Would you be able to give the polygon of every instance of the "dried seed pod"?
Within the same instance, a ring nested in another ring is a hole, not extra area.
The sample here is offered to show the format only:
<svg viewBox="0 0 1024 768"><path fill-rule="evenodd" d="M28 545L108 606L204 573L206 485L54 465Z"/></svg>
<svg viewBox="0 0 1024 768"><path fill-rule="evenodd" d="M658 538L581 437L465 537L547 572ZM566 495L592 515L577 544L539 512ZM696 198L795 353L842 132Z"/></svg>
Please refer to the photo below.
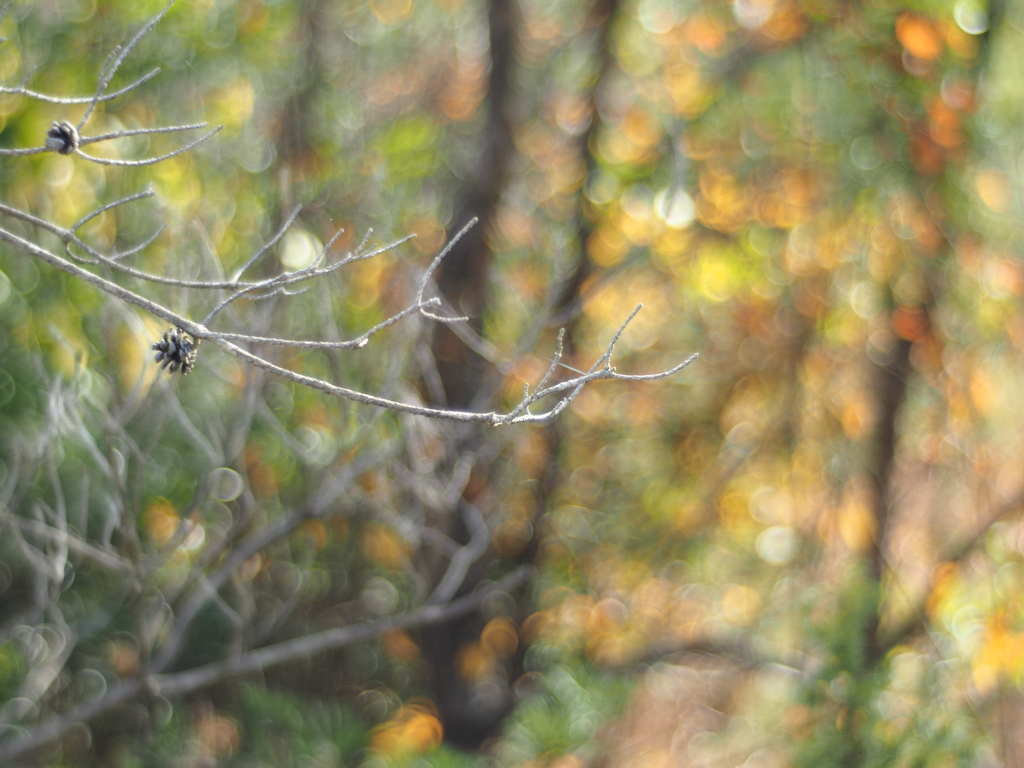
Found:
<svg viewBox="0 0 1024 768"><path fill-rule="evenodd" d="M54 121L47 134L45 145L47 149L63 155L71 154L79 148L80 138L77 129L67 121L58 122Z"/></svg>
<svg viewBox="0 0 1024 768"><path fill-rule="evenodd" d="M162 368L168 368L172 374L180 368L182 375L187 375L192 369L196 361L199 343L200 340L194 338L179 327L172 327L165 332L161 340L151 346L156 351L155 362L162 362Z"/></svg>

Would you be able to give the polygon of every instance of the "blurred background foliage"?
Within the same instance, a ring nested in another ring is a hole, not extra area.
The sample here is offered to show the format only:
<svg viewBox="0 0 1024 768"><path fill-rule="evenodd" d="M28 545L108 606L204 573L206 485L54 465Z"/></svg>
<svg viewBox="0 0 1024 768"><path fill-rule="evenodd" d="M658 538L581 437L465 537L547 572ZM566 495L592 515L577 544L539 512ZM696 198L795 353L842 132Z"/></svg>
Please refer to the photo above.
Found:
<svg viewBox="0 0 1024 768"><path fill-rule="evenodd" d="M83 231L92 243L126 248L165 223L168 229L136 259L147 270L184 278L236 271L301 203L301 217L258 270L304 267L340 227L335 253L416 233L409 245L349 268L305 295L227 312L221 328L304 338L350 338L405 305L417 273L471 214L482 221L436 276L441 290L487 341L473 346L413 322L386 332L355 353L276 352L279 364L381 394L480 408L512 403L546 370L558 327L568 328L566 365L586 370L636 303L645 307L623 336L615 363L621 372L661 371L698 350L700 361L670 381L589 386L555 425L484 432L383 414L262 376L211 348L188 379L169 380L149 361L161 324L8 248L0 251L0 499L0 743L146 669L182 596L216 566L217 543L304 512L309 518L250 557L198 615L172 668L181 671L274 641L415 608L441 581L434 530L467 547L477 509L489 538L462 591L530 562L538 568L527 588L496 596L468 619L432 628L394 629L372 640L173 698L142 697L74 732L37 758L42 765L861 766L1024 765L1024 543L1020 364L1024 329L1020 172L1024 14L1003 0L566 0L370 0L180 0L125 63L115 88L159 65L162 74L127 97L101 105L84 133L205 120L226 128L198 149L147 169L110 168L55 154L3 159L0 200L67 226L103 203L153 184L158 197L99 215ZM106 56L163 7L163 2L12 2L2 25L1 80L56 94L89 94ZM52 120L77 118L83 109L0 95L0 146L40 146ZM33 535L59 517L86 544L71 552L60 578L39 579L54 542ZM181 141L174 135L126 138L94 149L127 158L167 152ZM149 286L152 295L197 320L214 304L201 293ZM432 514L424 477L437 498L465 470L447 515ZM111 548L137 566L128 578L103 566Z"/></svg>

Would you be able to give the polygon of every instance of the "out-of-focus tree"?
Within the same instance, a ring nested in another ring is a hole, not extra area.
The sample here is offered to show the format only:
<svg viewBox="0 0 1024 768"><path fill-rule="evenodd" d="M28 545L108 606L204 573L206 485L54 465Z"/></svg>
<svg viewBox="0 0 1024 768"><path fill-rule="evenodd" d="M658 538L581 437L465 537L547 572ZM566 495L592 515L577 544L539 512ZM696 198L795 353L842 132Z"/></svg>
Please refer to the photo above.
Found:
<svg viewBox="0 0 1024 768"><path fill-rule="evenodd" d="M152 169L173 233L147 251L153 269L200 270L200 254L217 253L230 275L303 204L302 217L259 269L299 268L343 224L339 250L354 250L368 225L394 239L415 231L409 250L426 264L473 215L482 221L435 272L446 313L470 320L423 330L411 322L353 356L301 349L273 358L289 368L433 407L484 410L512 403L549 368L558 328L568 329L556 376L576 376L604 353L626 307L646 303L617 344L621 369L659 371L698 347L703 357L684 384L613 384L584 389L554 426L517 431L369 413L204 352L203 367L171 391L142 378L140 322L21 259L5 258L8 392L3 418L34 440L36 473L17 506L48 521L56 489L75 488L97 542L112 543L103 509L135 509L141 524L123 545L151 555L160 595L204 588L184 579L191 562L218 573L191 532L242 537L300 509L310 518L209 591L175 672L218 663L249 648L351 623L356 617L410 612L425 599L449 606L526 562L539 568L530 583L423 629L396 627L370 641L181 697L157 692L118 723L103 719L63 740L63 760L162 761L175 752L227 761L474 762L437 744L443 739L481 749L502 764L914 765L1020 763L1021 566L1018 375L1022 326L1019 245L1019 11L995 1L936 0L913 3L765 0L430 3L206 3L175 8L124 77L142 76L147 60L168 68L128 104L101 110L117 127L207 121L226 126L216 143ZM62 604L9 567L0 685L17 717L34 716L21 694L35 667L67 669L40 700L57 711L133 674L156 630L120 609L158 593L119 591L81 560L94 551L68 553L77 570ZM418 284L401 254L351 264L347 281L304 305L300 296L237 311L239 324L262 335L349 339L407 305ZM80 13L93 38L68 32L69 11L15 9L0 70L14 78L35 61L61 90L81 91L82 61L104 56L127 24L155 10ZM103 200L129 191L121 171L78 169L49 154L30 170L12 163L3 184L27 207L72 223ZM56 114L13 98L4 104L4 146L35 146ZM103 456L111 478L134 452L141 467L115 506L83 471ZM32 605L75 616L75 663L61 659L63 629L19 619ZM105 215L88 235L137 243L144 223ZM71 424L62 455L44 451L57 424ZM55 417L69 401L84 410L80 423ZM151 733L144 751L131 736Z"/></svg>
<svg viewBox="0 0 1024 768"><path fill-rule="evenodd" d="M1017 287L1013 121L1022 94L1011 81L1017 21L998 3L805 3L777 2L641 3L621 9L614 35L615 70L600 91L599 114L605 125L591 145L597 163L584 189L594 229L586 249L599 274L616 273L616 282L584 289L584 323L601 317L631 283L663 299L642 345L649 353L702 339L702 373L684 399L665 392L594 393L575 408L583 422L569 448L574 473L553 508L546 566L579 584L572 598L554 597L536 622L597 662L624 667L665 654L680 664L654 676L617 753L617 763L634 764L629 746L650 739L643 759L735 764L751 754L770 764L940 764L952 756L967 763L991 753L1014 765L1019 672L1011 659L1020 625L1014 606L1021 483L1015 394ZM696 702L727 713L694 728ZM618 437L626 424L650 423L652 438ZM686 651L719 657L710 664Z"/></svg>

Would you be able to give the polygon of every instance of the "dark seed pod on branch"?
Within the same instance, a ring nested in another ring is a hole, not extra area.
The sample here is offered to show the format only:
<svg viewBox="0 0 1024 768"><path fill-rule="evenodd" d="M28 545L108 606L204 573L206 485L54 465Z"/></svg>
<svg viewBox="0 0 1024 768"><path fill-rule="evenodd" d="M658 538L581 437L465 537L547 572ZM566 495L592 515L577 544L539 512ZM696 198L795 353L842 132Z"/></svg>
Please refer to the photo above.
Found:
<svg viewBox="0 0 1024 768"><path fill-rule="evenodd" d="M196 361L199 342L179 327L174 327L167 330L160 341L152 345L152 349L157 351L155 358L156 362L162 362L162 368L169 368L170 374L176 372L180 367L182 375L187 375L192 369Z"/></svg>
<svg viewBox="0 0 1024 768"><path fill-rule="evenodd" d="M55 120L47 133L47 138L45 144L46 148L64 155L71 154L79 148L80 140L77 129L67 121L56 122Z"/></svg>

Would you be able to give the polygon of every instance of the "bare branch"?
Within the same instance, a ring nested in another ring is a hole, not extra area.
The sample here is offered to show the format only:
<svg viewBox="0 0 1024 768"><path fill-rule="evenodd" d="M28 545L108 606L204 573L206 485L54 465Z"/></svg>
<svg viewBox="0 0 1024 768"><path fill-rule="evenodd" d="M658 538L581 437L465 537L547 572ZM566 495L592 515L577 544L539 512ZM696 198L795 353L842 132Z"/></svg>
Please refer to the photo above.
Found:
<svg viewBox="0 0 1024 768"><path fill-rule="evenodd" d="M283 368L234 344L200 324L195 323L157 303L92 273L85 269L1 228L0 239L37 257L61 270L80 278L107 293L136 306L182 329L196 339L210 340L238 359L297 383L328 394L368 405L419 416L456 421L481 423L496 426L520 423L540 423L550 421L569 405L585 385L593 381L611 379L634 380L654 380L668 377L681 370L696 359L696 354L669 370L647 375L625 375L616 373L609 363L615 345L626 325L639 310L639 305L619 330L605 352L586 374L536 391L509 413L460 411L406 403L339 386ZM539 414L529 413L529 407L544 398L565 392L569 393L548 410Z"/></svg>
<svg viewBox="0 0 1024 768"><path fill-rule="evenodd" d="M479 509L474 505L463 501L463 507L466 512L466 521L471 533L470 541L455 552L450 559L448 569L427 601L427 605L442 604L452 599L464 582L471 566L483 556L489 547L491 531Z"/></svg>
<svg viewBox="0 0 1024 768"><path fill-rule="evenodd" d="M453 237L437 255L427 269L421 279L416 299L418 304L423 304L423 295L433 273L454 247L470 229L478 223L478 218L474 217ZM425 316L440 322L451 323L467 321L469 318L461 316L455 317L448 317L424 311Z"/></svg>
<svg viewBox="0 0 1024 768"><path fill-rule="evenodd" d="M221 130L224 126L218 126L187 145L162 156L137 160L122 160L96 157L81 151L81 147L91 144L133 136L178 132L209 127L207 122L195 124L121 130L91 137L80 136L75 140L73 148L69 146L65 152L59 143L53 142L48 138L47 143L40 147L0 149L0 156L26 156L56 151L62 154L76 154L88 160L106 165L140 166L151 165L162 161L193 148L208 139Z"/></svg>
<svg viewBox="0 0 1024 768"><path fill-rule="evenodd" d="M218 550L207 555L211 563L217 560L218 568L207 576L200 571L194 572L204 577L206 589L219 590L246 561L264 548L288 535L306 520L313 519L326 511L326 505L321 505L319 509L309 513L298 510L249 535L242 540L231 545L226 540ZM192 593L177 612L175 624L154 662L154 668L162 670L176 658L187 631L195 617L208 601L209 591ZM390 454L391 448L369 452L345 467L335 480L342 485L350 483L372 466L376 466Z"/></svg>
<svg viewBox="0 0 1024 768"><path fill-rule="evenodd" d="M296 206L288 217L272 238L261 248L255 252L235 274L235 281L239 280L244 273L257 261L271 249L284 235L294 222L301 211L301 206Z"/></svg>
<svg viewBox="0 0 1024 768"><path fill-rule="evenodd" d="M109 66L105 65L98 82L96 91L89 103L88 107L77 126L79 132L86 123L97 105L102 99L110 82L124 61L139 42L166 14L176 0L170 0L164 8L158 13L122 48L113 52L109 60Z"/></svg>
<svg viewBox="0 0 1024 768"><path fill-rule="evenodd" d="M440 302L436 299L431 299L421 304L415 304L400 311L351 340L333 342L312 340L299 340L274 337L265 337L239 333L210 332L210 338L228 341L237 341L272 346L284 346L303 349L333 349L337 350L352 349L358 349L365 347L371 337L407 317L420 311L425 307L437 306Z"/></svg>
<svg viewBox="0 0 1024 768"><path fill-rule="evenodd" d="M188 151L207 140L220 131L224 126L217 126L197 139L184 146L162 155L138 160L125 160L97 157L86 153L79 149L74 154L101 165L131 167L141 167L156 164ZM181 128L176 126L172 130Z"/></svg>
<svg viewBox="0 0 1024 768"><path fill-rule="evenodd" d="M316 279L330 274L356 261L369 259L394 249L413 238L412 234L364 254L361 250L369 236L363 242L358 249L335 263L326 267L320 267L328 251L345 230L338 231L319 252L308 267L291 272L286 272L259 282L240 282L241 275L280 240L293 223L301 208L296 208L272 239L255 253L235 275L235 282L228 287L240 289L220 303L204 318L203 325L207 326L217 314L236 300L245 296L255 300L267 299L282 294L284 287L296 283ZM267 343L300 346L303 344L280 339ZM394 321L385 321L389 324Z"/></svg>
<svg viewBox="0 0 1024 768"><path fill-rule="evenodd" d="M89 104L95 101L106 102L113 100L133 90L147 82L161 72L160 68L155 68L130 84L115 92L107 93L97 99L95 95L78 97L61 97L43 93L20 86L15 87L7 86L0 86L0 94L17 95L23 96L47 103L66 105L72 105ZM0 150L0 154L15 154L23 151ZM43 147L41 149L35 151L46 151Z"/></svg>
<svg viewBox="0 0 1024 768"><path fill-rule="evenodd" d="M98 142L139 135L143 135L167 133L201 129L209 127L209 123L203 122L201 123L177 125L173 126L155 127L123 130L99 135L92 137L81 137L80 144L85 145Z"/></svg>
<svg viewBox="0 0 1024 768"><path fill-rule="evenodd" d="M0 156L28 156L37 154L41 154L52 151L50 147L44 146L39 147L11 149L0 148Z"/></svg>
<svg viewBox="0 0 1024 768"><path fill-rule="evenodd" d="M101 215L107 211L125 204L150 197L156 195L151 185L141 192L121 198L96 209L80 219L67 230L69 232L75 232L91 220ZM69 237L66 241L70 241Z"/></svg>
<svg viewBox="0 0 1024 768"><path fill-rule="evenodd" d="M0 228L0 239L42 260L63 271L73 275L109 294L136 306L170 323L180 326L182 322L191 327L195 325L161 305L120 286L54 254L41 247L6 230Z"/></svg>

